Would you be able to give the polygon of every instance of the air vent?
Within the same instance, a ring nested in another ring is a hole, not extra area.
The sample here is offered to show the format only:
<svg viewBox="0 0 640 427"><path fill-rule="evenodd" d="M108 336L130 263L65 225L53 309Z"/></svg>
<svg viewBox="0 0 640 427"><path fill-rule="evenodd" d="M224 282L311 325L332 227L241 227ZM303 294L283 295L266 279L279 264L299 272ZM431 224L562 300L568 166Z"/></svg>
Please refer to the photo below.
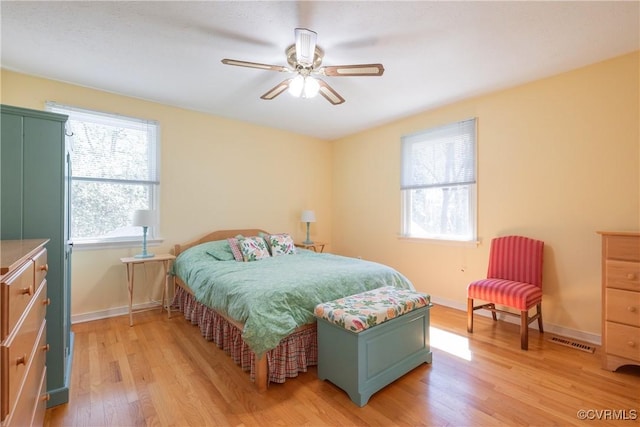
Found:
<svg viewBox="0 0 640 427"><path fill-rule="evenodd" d="M559 337L553 337L548 340L554 343L590 353L594 353L596 348L586 344L580 343L574 341Z"/></svg>

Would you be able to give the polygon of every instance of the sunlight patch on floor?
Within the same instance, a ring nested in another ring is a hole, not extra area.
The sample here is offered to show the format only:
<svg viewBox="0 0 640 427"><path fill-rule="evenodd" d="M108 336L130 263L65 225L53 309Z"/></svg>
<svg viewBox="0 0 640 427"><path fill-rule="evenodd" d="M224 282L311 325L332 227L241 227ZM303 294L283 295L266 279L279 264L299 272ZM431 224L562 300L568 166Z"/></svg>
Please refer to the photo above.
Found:
<svg viewBox="0 0 640 427"><path fill-rule="evenodd" d="M471 362L472 354L469 348L469 343L468 338L430 326L430 346L441 350Z"/></svg>

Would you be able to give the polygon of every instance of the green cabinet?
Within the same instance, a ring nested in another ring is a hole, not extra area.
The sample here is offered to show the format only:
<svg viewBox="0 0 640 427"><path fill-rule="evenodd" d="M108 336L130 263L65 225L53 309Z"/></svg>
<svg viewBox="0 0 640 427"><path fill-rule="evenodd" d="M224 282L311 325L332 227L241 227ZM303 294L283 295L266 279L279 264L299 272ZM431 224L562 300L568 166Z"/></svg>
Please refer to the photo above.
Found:
<svg viewBox="0 0 640 427"><path fill-rule="evenodd" d="M0 142L0 239L21 239L48 238L48 271L47 276L48 296L51 302L46 311L47 333L47 342L50 348L47 354L47 390L51 398L48 403L48 407L68 402L71 358L73 345L70 327L70 270L72 244L69 238L69 208L70 162L65 133L66 115L1 105Z"/></svg>

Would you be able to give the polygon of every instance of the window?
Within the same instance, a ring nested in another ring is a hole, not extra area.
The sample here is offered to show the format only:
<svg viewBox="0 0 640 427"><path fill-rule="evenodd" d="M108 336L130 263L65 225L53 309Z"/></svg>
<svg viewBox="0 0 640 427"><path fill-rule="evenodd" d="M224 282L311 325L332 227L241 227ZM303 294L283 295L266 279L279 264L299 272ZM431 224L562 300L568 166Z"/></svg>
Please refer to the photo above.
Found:
<svg viewBox="0 0 640 427"><path fill-rule="evenodd" d="M474 118L402 137L401 173L402 211L402 234L406 237L464 241L476 241L476 119Z"/></svg>
<svg viewBox="0 0 640 427"><path fill-rule="evenodd" d="M143 228L132 226L132 213L138 209L152 209L157 211L159 187L158 170L158 125L156 121L140 119L93 111L47 102L47 110L68 115L67 132L70 136L71 176L70 205L70 233L74 243L82 244L139 241ZM150 239L157 237L153 226L147 231Z"/></svg>

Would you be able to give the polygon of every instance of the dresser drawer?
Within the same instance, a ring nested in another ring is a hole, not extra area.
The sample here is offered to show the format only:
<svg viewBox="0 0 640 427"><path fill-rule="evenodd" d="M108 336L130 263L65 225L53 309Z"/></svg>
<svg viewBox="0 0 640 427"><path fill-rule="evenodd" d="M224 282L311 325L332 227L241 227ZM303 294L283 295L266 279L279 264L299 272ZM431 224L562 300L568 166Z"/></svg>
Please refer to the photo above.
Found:
<svg viewBox="0 0 640 427"><path fill-rule="evenodd" d="M40 383L40 388L38 398L32 420L31 425L34 426L43 426L46 409L47 402L51 396L47 393L46 382L46 365L42 372Z"/></svg>
<svg viewBox="0 0 640 427"><path fill-rule="evenodd" d="M48 271L47 256L47 250L43 248L43 250L33 257L34 263L35 278L34 282L36 286L42 283L46 276Z"/></svg>
<svg viewBox="0 0 640 427"><path fill-rule="evenodd" d="M606 288L612 288L623 289L640 292L640 262L635 262L611 260L607 260L605 264L606 272Z"/></svg>
<svg viewBox="0 0 640 427"><path fill-rule="evenodd" d="M34 273L35 269L34 262L30 260L3 281L1 285L2 299L3 305L8 310L2 315L8 318L2 320L2 331L0 331L0 340L4 340L12 331L27 306L32 299L36 290L34 283L35 276Z"/></svg>
<svg viewBox="0 0 640 427"><path fill-rule="evenodd" d="M36 359L42 367L45 363L43 357L38 349L39 334L43 335L47 302L46 289L46 279L34 297L34 303L28 307L28 311L17 328L0 347L0 363L3 380L2 385L2 400L0 410L0 419L4 418L15 404L27 371Z"/></svg>
<svg viewBox="0 0 640 427"><path fill-rule="evenodd" d="M39 401L41 394L42 380L45 373L46 339L46 322L43 322L41 330L39 331L37 345L30 364L28 364L24 382L5 427L12 426L27 426L34 425L32 421L38 406Z"/></svg>
<svg viewBox="0 0 640 427"><path fill-rule="evenodd" d="M606 334L606 350L608 354L611 354L640 362L640 328L609 322L605 322Z"/></svg>
<svg viewBox="0 0 640 427"><path fill-rule="evenodd" d="M638 236L630 235L607 235L605 241L604 254L605 258L610 259L633 261L640 262L640 246L638 242Z"/></svg>
<svg viewBox="0 0 640 427"><path fill-rule="evenodd" d="M625 324L631 326L640 327L640 292L635 292L623 290L607 288L605 295L606 301L605 312L605 320Z"/></svg>

